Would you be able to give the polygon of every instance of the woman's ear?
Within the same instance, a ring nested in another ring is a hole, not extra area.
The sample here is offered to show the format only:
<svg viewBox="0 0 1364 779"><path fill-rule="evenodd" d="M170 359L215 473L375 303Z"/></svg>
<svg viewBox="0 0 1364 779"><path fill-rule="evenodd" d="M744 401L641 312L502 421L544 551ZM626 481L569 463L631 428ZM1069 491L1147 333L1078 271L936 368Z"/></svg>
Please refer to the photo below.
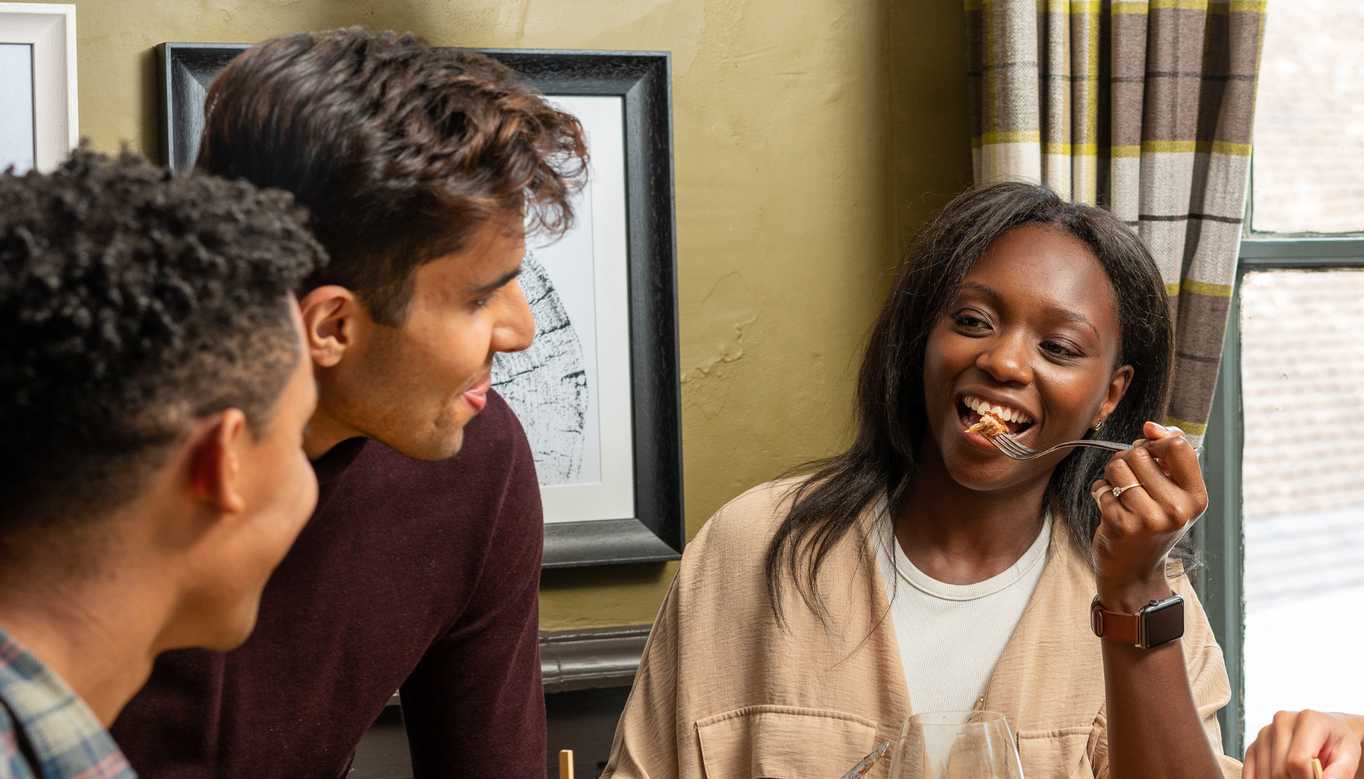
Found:
<svg viewBox="0 0 1364 779"><path fill-rule="evenodd" d="M1124 364L1115 371L1110 380L1105 398L1100 407L1098 417L1091 426L1096 427L1109 417L1122 399L1130 385L1134 370L1131 365Z"/></svg>
<svg viewBox="0 0 1364 779"><path fill-rule="evenodd" d="M299 298L299 305L303 323L304 333L310 356L316 366L323 368L333 367L339 363L345 351L353 343L360 303L352 291L339 285L325 285L313 289Z"/></svg>

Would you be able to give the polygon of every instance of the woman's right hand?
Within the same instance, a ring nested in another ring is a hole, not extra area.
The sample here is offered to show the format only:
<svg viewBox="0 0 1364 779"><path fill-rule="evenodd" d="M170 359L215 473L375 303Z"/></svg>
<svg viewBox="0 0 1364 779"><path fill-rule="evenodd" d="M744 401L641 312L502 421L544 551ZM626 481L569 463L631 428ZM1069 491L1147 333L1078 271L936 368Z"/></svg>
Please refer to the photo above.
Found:
<svg viewBox="0 0 1364 779"><path fill-rule="evenodd" d="M1278 712L1270 724L1263 728L1256 739L1246 750L1242 779L1314 779L1311 763L1314 757L1320 759L1323 769L1323 779L1364 779L1364 772L1359 772L1361 753L1361 740L1364 736L1364 717L1308 711L1298 712Z"/></svg>

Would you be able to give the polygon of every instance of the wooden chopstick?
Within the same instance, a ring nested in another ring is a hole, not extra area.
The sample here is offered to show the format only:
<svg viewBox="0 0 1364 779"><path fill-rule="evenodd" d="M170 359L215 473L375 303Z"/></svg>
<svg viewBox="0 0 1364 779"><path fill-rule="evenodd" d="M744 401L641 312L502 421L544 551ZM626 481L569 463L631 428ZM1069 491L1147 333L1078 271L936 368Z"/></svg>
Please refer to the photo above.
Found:
<svg viewBox="0 0 1364 779"><path fill-rule="evenodd" d="M561 749L559 753L559 779L574 779L573 751L569 749Z"/></svg>
<svg viewBox="0 0 1364 779"><path fill-rule="evenodd" d="M1323 779L1323 770L1322 765L1319 759L1314 757L1312 760L1312 767L1314 779Z"/></svg>

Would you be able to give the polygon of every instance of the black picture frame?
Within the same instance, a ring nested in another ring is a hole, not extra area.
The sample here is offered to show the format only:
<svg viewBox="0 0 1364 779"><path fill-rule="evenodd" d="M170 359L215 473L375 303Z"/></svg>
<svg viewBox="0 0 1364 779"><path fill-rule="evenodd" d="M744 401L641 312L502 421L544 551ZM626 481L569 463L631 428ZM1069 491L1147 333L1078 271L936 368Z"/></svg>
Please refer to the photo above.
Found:
<svg viewBox="0 0 1364 779"><path fill-rule="evenodd" d="M544 569L553 569L678 560L684 544L676 287L676 259L672 149L670 55L665 52L479 49L516 70L546 96L610 96L622 98L624 135L635 512L633 517L545 523ZM204 98L214 76L250 44L164 43L157 47L161 111L161 156L175 170L192 166L203 124Z"/></svg>

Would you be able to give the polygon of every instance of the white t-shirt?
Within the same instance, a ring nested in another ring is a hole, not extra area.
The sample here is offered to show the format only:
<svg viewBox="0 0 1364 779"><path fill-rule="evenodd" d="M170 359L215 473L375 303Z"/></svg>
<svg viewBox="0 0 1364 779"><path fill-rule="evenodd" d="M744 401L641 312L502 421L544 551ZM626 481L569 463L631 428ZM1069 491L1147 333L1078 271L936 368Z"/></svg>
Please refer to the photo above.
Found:
<svg viewBox="0 0 1364 779"><path fill-rule="evenodd" d="M1049 512L1035 541L1011 567L987 580L962 586L934 580L913 565L896 540L890 518L885 519L877 539L879 567L891 602L891 614L913 712L969 711L976 705L1041 576L1051 534L1051 518Z"/></svg>

